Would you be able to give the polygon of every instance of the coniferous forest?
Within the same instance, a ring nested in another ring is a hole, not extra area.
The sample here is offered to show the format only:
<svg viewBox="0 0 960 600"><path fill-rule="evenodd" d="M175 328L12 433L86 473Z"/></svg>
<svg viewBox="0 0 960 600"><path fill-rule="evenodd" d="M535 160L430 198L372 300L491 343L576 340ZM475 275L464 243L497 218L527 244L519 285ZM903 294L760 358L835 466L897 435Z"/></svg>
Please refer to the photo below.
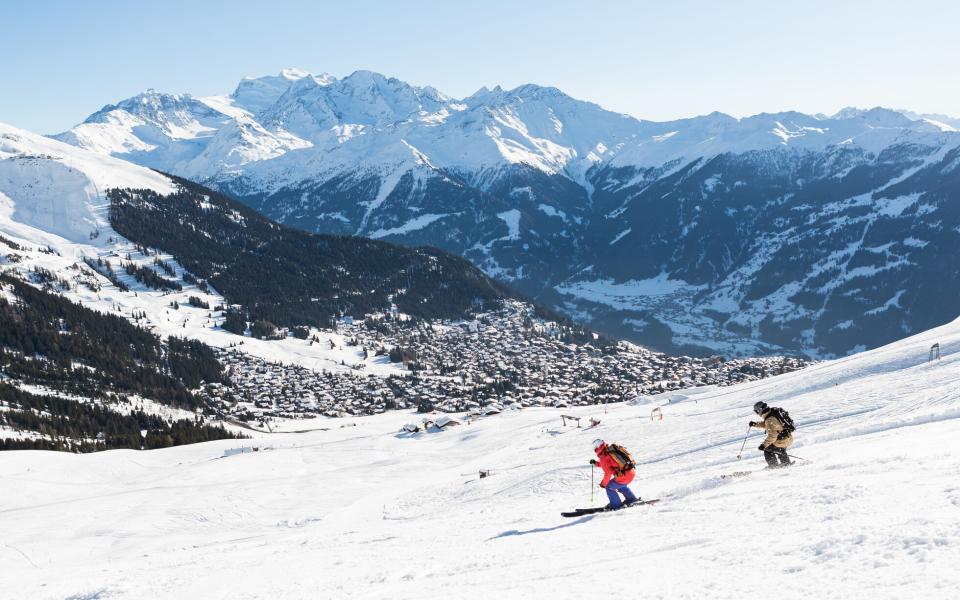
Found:
<svg viewBox="0 0 960 600"><path fill-rule="evenodd" d="M142 397L173 407L194 411L203 408L201 399L191 391L204 383L224 382L224 374L211 349L200 342L173 338L163 340L118 316L99 313L25 283L9 275L0 275L0 284L16 301L0 295L0 372L4 377L52 392L32 394L5 383L0 384L0 424L45 435L41 440L6 440L0 449L32 448L86 451L114 448L154 448L234 436L221 427L212 427L195 420L168 420L136 410L124 415L99 404L113 402L123 397ZM58 395L88 399L86 402L63 398Z"/></svg>
<svg viewBox="0 0 960 600"><path fill-rule="evenodd" d="M489 278L466 260L434 248L409 248L365 238L314 234L278 225L238 202L189 181L175 178L183 189L165 198L150 190L109 190L110 220L117 232L134 242L171 253L184 268L212 285L232 303L244 306L243 321L264 321L286 327L301 325L326 326L338 315L356 315L389 310L392 303L401 312L420 318L458 318L475 306L489 305L505 297L517 297L507 286Z"/></svg>
<svg viewBox="0 0 960 600"><path fill-rule="evenodd" d="M0 439L0 450L36 449L86 452L120 448L135 449L152 449L227 438L235 436L221 427L207 425L198 420L180 419L171 421L140 411L123 414L97 404L80 402L53 396L27 393L8 384L0 383L0 397L7 410L0 412L0 424L13 428L39 433L45 437L33 439Z"/></svg>

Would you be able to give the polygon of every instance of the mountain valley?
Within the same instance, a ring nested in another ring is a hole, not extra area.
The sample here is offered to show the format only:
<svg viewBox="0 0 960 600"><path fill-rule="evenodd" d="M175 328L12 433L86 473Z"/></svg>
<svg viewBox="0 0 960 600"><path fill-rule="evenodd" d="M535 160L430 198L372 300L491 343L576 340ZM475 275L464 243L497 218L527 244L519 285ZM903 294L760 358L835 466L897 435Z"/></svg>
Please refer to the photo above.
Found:
<svg viewBox="0 0 960 600"><path fill-rule="evenodd" d="M486 273L593 328L670 353L735 356L788 353L824 359L870 348L951 320L959 308L936 299L960 290L960 274L939 259L960 241L958 215L950 201L958 187L960 135L947 117L883 109L846 109L831 116L787 112L736 119L719 113L665 123L639 120L570 97L555 88L526 85L510 90L484 88L463 100L364 70L340 79L287 68L279 75L244 80L229 96L199 98L151 91L104 108L57 139L201 182L239 200L278 222L311 232L363 236L414 246L431 245L466 257Z"/></svg>

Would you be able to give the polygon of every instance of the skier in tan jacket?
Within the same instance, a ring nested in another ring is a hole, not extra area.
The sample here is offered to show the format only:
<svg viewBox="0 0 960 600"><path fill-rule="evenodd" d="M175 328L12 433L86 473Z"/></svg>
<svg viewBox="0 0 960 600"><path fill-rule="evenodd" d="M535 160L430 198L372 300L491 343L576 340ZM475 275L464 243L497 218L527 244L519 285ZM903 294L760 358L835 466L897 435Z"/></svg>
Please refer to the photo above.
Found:
<svg viewBox="0 0 960 600"><path fill-rule="evenodd" d="M768 435L758 449L763 452L769 468L776 468L788 466L792 463L786 451L793 443L793 432L795 428L792 420L787 412L781 408L775 407L769 407L764 401L758 401L754 406L754 412L760 416L761 421L753 421L749 423L750 427L764 429Z"/></svg>

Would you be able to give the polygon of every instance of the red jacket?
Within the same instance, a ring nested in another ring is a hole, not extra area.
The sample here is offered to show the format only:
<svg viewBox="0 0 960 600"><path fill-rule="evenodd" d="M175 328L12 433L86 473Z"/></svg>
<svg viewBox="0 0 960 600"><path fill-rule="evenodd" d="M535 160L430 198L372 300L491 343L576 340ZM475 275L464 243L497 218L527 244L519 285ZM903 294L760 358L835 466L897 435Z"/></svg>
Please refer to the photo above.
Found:
<svg viewBox="0 0 960 600"><path fill-rule="evenodd" d="M606 486L609 482L612 479L618 483L625 485L631 483L635 475L635 470L632 469L619 476L615 476L618 468L617 462L605 452L607 447L605 443L595 450L598 457L598 466L604 471L604 476L601 482L601 486Z"/></svg>

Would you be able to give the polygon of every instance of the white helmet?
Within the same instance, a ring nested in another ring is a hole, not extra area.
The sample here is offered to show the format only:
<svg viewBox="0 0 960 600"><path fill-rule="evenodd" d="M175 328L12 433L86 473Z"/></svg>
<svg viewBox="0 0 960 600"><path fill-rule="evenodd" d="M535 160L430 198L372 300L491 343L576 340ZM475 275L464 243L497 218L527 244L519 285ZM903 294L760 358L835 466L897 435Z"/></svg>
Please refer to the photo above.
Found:
<svg viewBox="0 0 960 600"><path fill-rule="evenodd" d="M593 446L594 450L598 450L599 448L605 444L604 440L598 438L593 441Z"/></svg>

